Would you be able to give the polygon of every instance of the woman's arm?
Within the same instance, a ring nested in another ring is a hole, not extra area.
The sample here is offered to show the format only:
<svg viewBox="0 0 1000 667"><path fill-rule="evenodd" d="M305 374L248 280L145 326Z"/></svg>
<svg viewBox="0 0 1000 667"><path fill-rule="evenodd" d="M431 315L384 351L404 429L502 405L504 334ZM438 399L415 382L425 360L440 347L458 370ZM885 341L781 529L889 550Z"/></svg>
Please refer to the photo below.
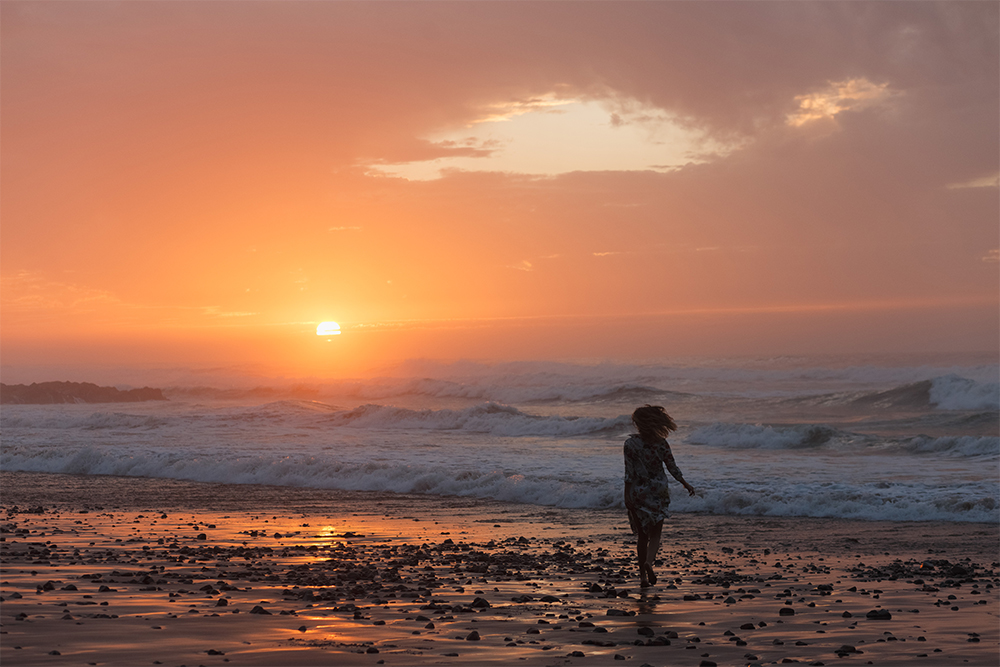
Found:
<svg viewBox="0 0 1000 667"><path fill-rule="evenodd" d="M681 483L691 496L697 495L694 487L684 480L683 476L674 459L668 444L666 447L666 454L664 458L664 463L667 469L674 478Z"/></svg>

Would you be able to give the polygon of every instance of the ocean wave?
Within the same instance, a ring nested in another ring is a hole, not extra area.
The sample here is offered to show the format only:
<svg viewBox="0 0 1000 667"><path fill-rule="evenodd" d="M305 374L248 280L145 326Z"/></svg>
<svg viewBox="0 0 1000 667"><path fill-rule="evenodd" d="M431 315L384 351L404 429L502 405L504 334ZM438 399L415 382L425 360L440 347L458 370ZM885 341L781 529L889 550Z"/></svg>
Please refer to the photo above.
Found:
<svg viewBox="0 0 1000 667"><path fill-rule="evenodd" d="M3 451L3 470L14 471L163 478L202 482L402 493L481 498L564 508L623 509L619 475L588 479L533 475L483 466L450 467L428 464L407 464L391 461L342 462L332 458L312 455L194 456L175 451L115 450L94 447L36 450L14 446ZM698 480L699 497L690 497L675 486L672 511L753 516L803 516L898 521L931 521L996 522L998 511L996 481L933 486L919 483L896 483L804 482L779 476L767 479L721 478Z"/></svg>
<svg viewBox="0 0 1000 667"><path fill-rule="evenodd" d="M327 429L331 428L462 431L470 433L517 437L528 436L573 437L600 435L618 436L629 430L630 418L626 415L604 417L533 415L511 406L489 402L462 409L429 409L419 410L379 404L366 404L350 410L315 401L288 399L250 406L230 406L190 410L181 415L163 413L91 412L57 409L5 410L0 419L0 428L23 430L32 429L45 430L154 429L171 426L183 437L196 437L207 430L271 427L286 429Z"/></svg>
<svg viewBox="0 0 1000 667"><path fill-rule="evenodd" d="M1000 410L1000 382L980 382L952 374L933 379L929 391L929 400L941 410L968 410L973 411Z"/></svg>
<svg viewBox="0 0 1000 667"><path fill-rule="evenodd" d="M935 454L953 457L1000 457L1000 437L992 436L971 436L937 437L918 436L901 440L896 444L901 450L916 454Z"/></svg>
<svg viewBox="0 0 1000 667"><path fill-rule="evenodd" d="M352 410L340 412L330 416L329 421L331 425L361 428L398 429L412 429L471 432L502 436L578 436L619 433L624 432L630 424L630 417L624 415L612 418L545 416L530 415L510 406L494 403L485 403L464 409L416 410L368 403Z"/></svg>
<svg viewBox="0 0 1000 667"><path fill-rule="evenodd" d="M135 414L120 412L92 412L83 414L49 409L43 412L32 406L29 412L20 412L6 411L0 418L0 429L78 429L83 431L122 429L146 430L160 428L169 421L163 417L145 414Z"/></svg>
<svg viewBox="0 0 1000 667"><path fill-rule="evenodd" d="M833 451L877 450L881 453L930 454L952 457L1000 457L1000 436L945 436L941 437L919 436L893 438L848 432L825 425L801 425L779 426L748 424L715 423L695 430L686 437L686 444L737 449L799 450L822 449Z"/></svg>
<svg viewBox="0 0 1000 667"><path fill-rule="evenodd" d="M813 449L837 445L862 445L875 440L874 437L842 431L826 425L805 425L774 426L755 424L742 424L716 423L695 430L686 437L687 444L744 449Z"/></svg>
<svg viewBox="0 0 1000 667"><path fill-rule="evenodd" d="M377 401L397 397L414 396L444 399L464 399L507 404L598 403L642 403L656 401L681 401L692 397L688 393L661 389L639 381L596 381L543 375L529 378L489 377L455 380L428 378L419 378L400 380L384 380L343 384L332 388L336 392L365 400Z"/></svg>
<svg viewBox="0 0 1000 667"><path fill-rule="evenodd" d="M838 406L855 410L876 411L896 410L913 411L936 410L951 411L1000 411L1000 383L974 380L952 374L901 385L884 390L839 392L789 398L782 401L787 405L834 407Z"/></svg>

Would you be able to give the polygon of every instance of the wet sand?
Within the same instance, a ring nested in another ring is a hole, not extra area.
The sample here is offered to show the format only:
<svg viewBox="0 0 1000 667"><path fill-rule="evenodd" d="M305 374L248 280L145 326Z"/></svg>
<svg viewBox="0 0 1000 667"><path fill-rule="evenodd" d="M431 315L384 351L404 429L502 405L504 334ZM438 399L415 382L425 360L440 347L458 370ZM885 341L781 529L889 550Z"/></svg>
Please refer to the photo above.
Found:
<svg viewBox="0 0 1000 667"><path fill-rule="evenodd" d="M996 665L998 656L998 528L987 524L902 523L809 519L675 515L666 527L656 586L640 589L627 522L619 513L567 510L451 498L227 487L146 480L5 473L0 508L0 660L5 665L426 665L524 664L533 665L748 665L753 664Z"/></svg>

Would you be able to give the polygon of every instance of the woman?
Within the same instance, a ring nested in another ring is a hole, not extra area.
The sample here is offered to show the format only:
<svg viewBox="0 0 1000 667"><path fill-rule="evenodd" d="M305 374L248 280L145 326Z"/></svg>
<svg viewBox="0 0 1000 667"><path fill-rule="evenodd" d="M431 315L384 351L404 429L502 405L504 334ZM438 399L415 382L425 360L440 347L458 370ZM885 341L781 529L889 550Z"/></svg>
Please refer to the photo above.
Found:
<svg viewBox="0 0 1000 667"><path fill-rule="evenodd" d="M662 406L646 405L635 410L631 419L639 433L630 436L624 444L625 474L625 486L624 499L632 531L637 535L637 555L642 587L656 584L657 578L652 568L660 543L664 518L668 518L669 492L663 464L693 497L696 493L695 489L685 481L673 458L666 436L678 427Z"/></svg>

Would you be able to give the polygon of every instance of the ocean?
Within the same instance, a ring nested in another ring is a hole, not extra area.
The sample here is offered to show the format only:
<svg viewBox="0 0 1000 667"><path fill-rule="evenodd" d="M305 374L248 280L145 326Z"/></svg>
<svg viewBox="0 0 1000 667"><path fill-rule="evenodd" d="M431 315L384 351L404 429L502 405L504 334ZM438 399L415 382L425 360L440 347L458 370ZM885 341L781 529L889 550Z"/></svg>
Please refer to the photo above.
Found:
<svg viewBox="0 0 1000 667"><path fill-rule="evenodd" d="M992 356L956 358L785 358L634 363L519 362L514 364L409 362L376 379L283 382L246 379L163 386L167 401L112 404L6 405L0 411L0 470L82 476L106 475L201 482L210 498L212 485L258 486L403 494L516 502L545 507L609 510L622 507L623 441L632 430L629 414L642 404L664 405L680 426L670 441L677 463L700 494L694 498L672 483L672 511L747 516L793 516L892 521L996 522L1000 516L1000 367Z"/></svg>

